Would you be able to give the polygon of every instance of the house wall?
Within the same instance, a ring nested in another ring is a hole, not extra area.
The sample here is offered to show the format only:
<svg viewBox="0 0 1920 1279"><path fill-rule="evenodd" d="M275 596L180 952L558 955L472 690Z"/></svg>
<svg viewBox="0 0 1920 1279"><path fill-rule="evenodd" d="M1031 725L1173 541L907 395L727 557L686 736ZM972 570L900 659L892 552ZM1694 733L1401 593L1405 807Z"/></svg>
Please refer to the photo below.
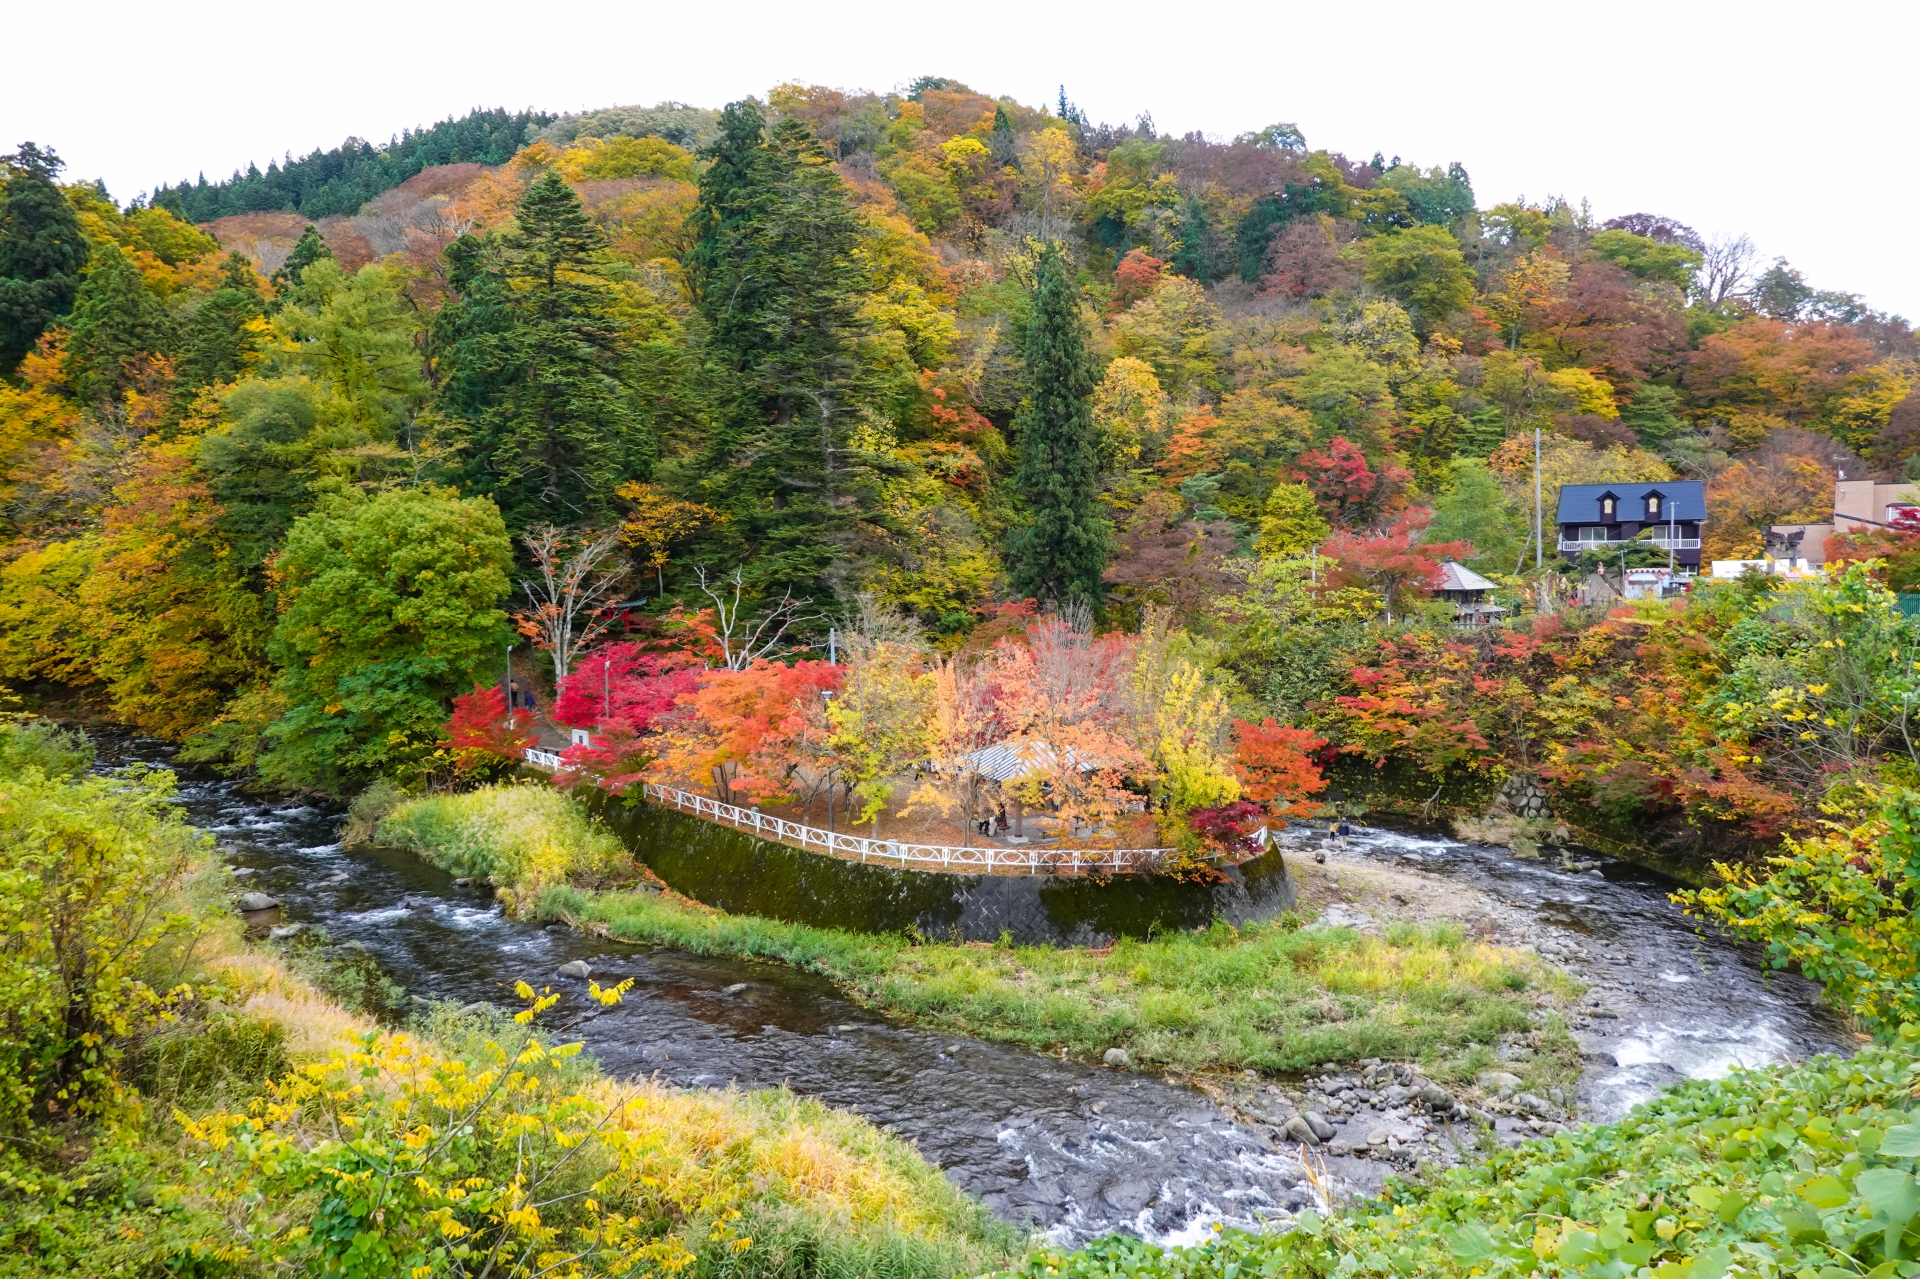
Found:
<svg viewBox="0 0 1920 1279"><path fill-rule="evenodd" d="M1840 480L1835 484L1833 531L1846 532L1864 531L1877 525L1861 522L1874 521L1880 524L1891 522L1892 516L1889 509L1904 505L1920 506L1920 486L1912 483L1883 484L1868 480Z"/></svg>

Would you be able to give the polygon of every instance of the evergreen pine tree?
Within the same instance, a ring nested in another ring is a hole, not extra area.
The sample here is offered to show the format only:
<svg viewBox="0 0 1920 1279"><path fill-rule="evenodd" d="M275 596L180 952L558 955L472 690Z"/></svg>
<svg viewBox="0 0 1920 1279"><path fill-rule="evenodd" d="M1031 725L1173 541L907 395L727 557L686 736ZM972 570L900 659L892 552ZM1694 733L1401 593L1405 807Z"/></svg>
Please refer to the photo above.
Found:
<svg viewBox="0 0 1920 1279"><path fill-rule="evenodd" d="M81 272L90 254L76 214L55 183L62 161L50 150L44 152L27 142L14 154L0 158L4 184L0 186L0 378L10 374L47 328L67 314L79 289Z"/></svg>
<svg viewBox="0 0 1920 1279"><path fill-rule="evenodd" d="M493 495L515 532L543 523L600 524L611 518L613 489L650 466L652 443L629 383L631 370L618 297L610 283L605 234L589 219L574 191L551 169L530 187L518 205L515 227L493 245L469 244L457 255L468 293L440 330L447 352L448 408L466 407L469 460L475 489Z"/></svg>
<svg viewBox="0 0 1920 1279"><path fill-rule="evenodd" d="M802 123L784 120L758 141L759 113L749 102L728 107L696 213L703 236L688 260L706 329L706 362L716 424L698 467L707 500L732 515L731 531L745 540L755 588L824 597L837 564L845 562L862 524L876 520L879 502L873 458L850 447L853 428L878 397L859 347L868 326L860 307L864 278L855 254L863 231L849 193L824 151Z"/></svg>
<svg viewBox="0 0 1920 1279"><path fill-rule="evenodd" d="M765 121L757 105L751 99L726 105L719 120L719 136L700 153L709 164L699 179L700 201L690 222L699 235L684 261L690 289L697 300L706 297L709 283L739 237L741 223L764 157Z"/></svg>
<svg viewBox="0 0 1920 1279"><path fill-rule="evenodd" d="M292 288L298 285L305 270L317 261L333 258L333 254L312 224L308 224L283 265L270 277L278 296L283 296Z"/></svg>
<svg viewBox="0 0 1920 1279"><path fill-rule="evenodd" d="M1189 196L1182 207L1180 229L1180 246L1171 258L1170 265L1175 272L1203 284L1213 283L1213 276L1210 251L1212 234L1206 209L1197 196Z"/></svg>
<svg viewBox="0 0 1920 1279"><path fill-rule="evenodd" d="M177 389L183 393L236 379L246 357L258 344L246 326L265 311L258 278L246 256L236 251L229 254L224 263L220 288L203 300L182 328L177 369ZM183 404L187 397L183 394L176 397Z"/></svg>
<svg viewBox="0 0 1920 1279"><path fill-rule="evenodd" d="M1018 149L1016 135L1003 105L996 104L994 118L989 143L989 148L994 162L1001 165L1018 165Z"/></svg>
<svg viewBox="0 0 1920 1279"><path fill-rule="evenodd" d="M1029 392L1018 418L1019 463L1013 482L1018 501L1030 520L1009 539L1008 571L1015 594L1050 602L1079 601L1098 608L1102 600L1102 577L1112 546L1112 531L1099 502L1099 448L1090 406L1095 378L1075 290L1057 248L1049 243L1040 255L1025 353Z"/></svg>
<svg viewBox="0 0 1920 1279"><path fill-rule="evenodd" d="M151 357L172 352L175 335L174 323L160 299L147 288L137 270L117 245L110 243L98 248L74 303L63 371L78 398L89 402L113 398L141 381Z"/></svg>

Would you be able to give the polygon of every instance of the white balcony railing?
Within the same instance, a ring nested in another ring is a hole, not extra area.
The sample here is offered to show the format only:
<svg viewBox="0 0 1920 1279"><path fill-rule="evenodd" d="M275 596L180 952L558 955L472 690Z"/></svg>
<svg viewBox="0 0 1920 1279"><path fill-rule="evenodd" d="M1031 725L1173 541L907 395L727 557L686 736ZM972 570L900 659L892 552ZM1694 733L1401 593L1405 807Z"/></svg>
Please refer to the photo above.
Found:
<svg viewBox="0 0 1920 1279"><path fill-rule="evenodd" d="M1660 550L1676 550L1699 549L1702 543L1700 538L1668 538L1656 536L1648 539L1631 538L1615 539L1560 539L1558 545L1562 552L1578 553L1586 550L1625 546L1642 541Z"/></svg>

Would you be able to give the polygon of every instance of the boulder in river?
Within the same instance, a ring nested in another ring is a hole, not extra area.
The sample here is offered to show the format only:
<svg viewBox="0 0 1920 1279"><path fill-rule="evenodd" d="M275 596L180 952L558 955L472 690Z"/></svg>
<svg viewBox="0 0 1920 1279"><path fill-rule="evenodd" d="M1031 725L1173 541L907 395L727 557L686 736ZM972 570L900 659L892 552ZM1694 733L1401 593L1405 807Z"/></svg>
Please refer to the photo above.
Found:
<svg viewBox="0 0 1920 1279"><path fill-rule="evenodd" d="M1529 1093L1518 1093L1512 1099L1515 1105L1530 1114L1542 1117L1552 1117L1558 1113L1556 1109L1549 1101Z"/></svg>
<svg viewBox="0 0 1920 1279"><path fill-rule="evenodd" d="M271 928L269 932L269 938L273 940L283 940L295 938L305 932L307 926L303 923L297 923Z"/></svg>
<svg viewBox="0 0 1920 1279"><path fill-rule="evenodd" d="M561 965L556 971L558 976L580 979L585 979L591 976L592 968L586 960L575 960Z"/></svg>
<svg viewBox="0 0 1920 1279"><path fill-rule="evenodd" d="M1103 1056L1104 1063L1110 1067L1125 1068L1129 1065L1130 1059L1126 1049L1119 1047L1107 1049Z"/></svg>
<svg viewBox="0 0 1920 1279"><path fill-rule="evenodd" d="M238 902L239 909L243 912L253 912L273 909L280 905L278 900L262 892L252 891L241 896Z"/></svg>
<svg viewBox="0 0 1920 1279"><path fill-rule="evenodd" d="M1319 1142L1326 1142L1332 1139L1335 1133L1334 1127L1323 1115L1316 1111L1307 1111L1301 1117L1310 1128Z"/></svg>
<svg viewBox="0 0 1920 1279"><path fill-rule="evenodd" d="M736 995L748 989L748 982L738 982L727 986L722 989L722 993L728 995Z"/></svg>
<svg viewBox="0 0 1920 1279"><path fill-rule="evenodd" d="M1427 1082L1418 1091L1419 1099L1432 1110L1442 1112L1451 1111L1455 1105L1455 1100L1445 1089L1431 1082Z"/></svg>
<svg viewBox="0 0 1920 1279"><path fill-rule="evenodd" d="M1285 1124L1283 1131L1288 1138L1306 1145L1320 1144L1321 1138L1304 1116L1296 1115Z"/></svg>

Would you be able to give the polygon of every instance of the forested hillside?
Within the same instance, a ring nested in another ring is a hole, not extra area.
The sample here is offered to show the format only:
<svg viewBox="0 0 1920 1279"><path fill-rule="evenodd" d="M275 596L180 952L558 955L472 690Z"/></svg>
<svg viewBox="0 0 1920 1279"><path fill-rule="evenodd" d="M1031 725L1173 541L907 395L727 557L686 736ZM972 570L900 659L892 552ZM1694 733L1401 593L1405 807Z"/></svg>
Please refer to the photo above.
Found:
<svg viewBox="0 0 1920 1279"><path fill-rule="evenodd" d="M39 696L77 696L142 728L291 785L342 786L432 757L449 700L491 671L533 554L520 540L551 525L564 540L619 529L637 617L711 605L697 585L739 572L744 607L808 600L790 640L807 642L860 599L913 620L945 652L1017 601L1088 605L1104 628L1135 629L1155 609L1202 641L1234 706L1313 727L1341 753L1432 772L1559 768L1574 794L1621 775L1545 711L1558 658L1510 656L1535 720L1482 694L1436 692L1443 656L1377 655L1368 627L1418 623L1432 562L1451 553L1499 581L1510 609L1547 604L1531 540L1532 432L1544 429L1544 482L1692 477L1709 481L1708 557L1753 554L1768 523L1824 517L1836 468L1899 477L1920 464L1914 335L1905 322L1654 212L1602 216L1573 200L1505 201L1474 192L1467 157L1344 157L1277 122L1226 140L1090 122L1067 98L1034 106L927 77L900 95L785 84L719 112L672 103L567 116L482 111L370 148L359 142L218 184L177 185L124 209L31 144L8 160L0 312L0 494L9 541L0 575L0 677ZM430 653L328 611L352 604L336 555L365 536L404 538L419 562L353 566L401 595L432 561ZM1669 743L1640 798L1692 821L1727 784L1790 797L1787 778ZM1436 747L1345 675L1407 680L1468 716ZM1611 643L1585 631L1543 645Z"/></svg>

